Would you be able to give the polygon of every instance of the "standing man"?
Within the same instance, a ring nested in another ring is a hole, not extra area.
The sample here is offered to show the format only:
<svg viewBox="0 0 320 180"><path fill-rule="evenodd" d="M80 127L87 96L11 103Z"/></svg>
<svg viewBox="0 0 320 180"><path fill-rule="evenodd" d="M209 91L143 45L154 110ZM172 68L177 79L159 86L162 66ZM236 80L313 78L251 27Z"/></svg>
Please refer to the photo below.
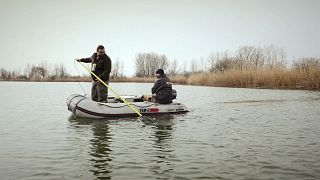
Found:
<svg viewBox="0 0 320 180"><path fill-rule="evenodd" d="M172 103L172 97L173 99L172 90L172 84L170 81L170 80L165 74L163 70L164 69L158 69L155 73L157 79L154 84L154 85L151 90L152 94L152 95L155 99L157 103L163 104L167 104Z"/></svg>
<svg viewBox="0 0 320 180"><path fill-rule="evenodd" d="M103 81L108 84L109 82L109 77L111 70L111 60L109 56L105 53L105 49L103 45L99 45L96 50L96 51L92 56L88 58L84 58L76 59L78 62L91 63L92 63L91 70L94 74L95 74ZM93 101L102 102L107 102L108 92L108 88L102 83L92 75L91 74L92 80L92 88L91 93L92 99Z"/></svg>

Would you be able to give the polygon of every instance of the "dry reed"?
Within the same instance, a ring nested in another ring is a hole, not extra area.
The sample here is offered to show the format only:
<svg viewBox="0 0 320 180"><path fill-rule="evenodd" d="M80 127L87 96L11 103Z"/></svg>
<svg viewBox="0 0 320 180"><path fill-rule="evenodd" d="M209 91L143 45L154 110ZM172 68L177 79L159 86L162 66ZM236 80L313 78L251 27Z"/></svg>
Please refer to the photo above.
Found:
<svg viewBox="0 0 320 180"><path fill-rule="evenodd" d="M195 85L217 86L222 87L238 87L261 88L266 88L289 89L301 89L320 90L320 69L314 69L307 71L292 70L288 70L285 68L276 68L272 69L264 68L259 69L242 71L238 70L229 70L222 73L208 73L194 74L189 77L186 84Z"/></svg>
<svg viewBox="0 0 320 180"><path fill-rule="evenodd" d="M202 73L192 74L189 76L176 76L170 77L171 81L175 84L183 84L204 86L227 87L255 88L285 89L297 89L316 90L320 90L320 68L317 67L306 70L289 69L282 67L276 67L272 69L268 68L264 68L243 70L242 71L233 69L222 72L210 73ZM29 81L52 82L75 82L79 81L86 82L90 82L92 78L88 77L66 77L64 78L46 78L42 79L38 78L32 78L28 80L24 79L10 79L10 81ZM110 82L128 82L151 83L155 82L155 78L142 78L132 77L130 78L123 78L111 79Z"/></svg>

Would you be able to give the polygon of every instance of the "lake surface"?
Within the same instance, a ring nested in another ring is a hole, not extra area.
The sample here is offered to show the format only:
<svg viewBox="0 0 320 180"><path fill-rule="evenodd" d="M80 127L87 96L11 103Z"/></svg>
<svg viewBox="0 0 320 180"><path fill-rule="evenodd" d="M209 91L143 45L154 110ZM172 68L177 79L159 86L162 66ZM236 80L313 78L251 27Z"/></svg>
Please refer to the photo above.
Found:
<svg viewBox="0 0 320 180"><path fill-rule="evenodd" d="M178 100L187 106L192 111L182 115L170 115L155 117L143 125L135 118L115 118L101 120L83 119L75 119L67 109L66 98L73 93L83 93L78 83L0 82L1 103L0 108L0 179L156 179L320 179L320 92L292 90L273 90L203 87L175 85L174 87L178 92ZM109 83L113 88L123 94L149 94L152 84L126 83ZM90 93L90 83L81 83L86 92Z"/></svg>

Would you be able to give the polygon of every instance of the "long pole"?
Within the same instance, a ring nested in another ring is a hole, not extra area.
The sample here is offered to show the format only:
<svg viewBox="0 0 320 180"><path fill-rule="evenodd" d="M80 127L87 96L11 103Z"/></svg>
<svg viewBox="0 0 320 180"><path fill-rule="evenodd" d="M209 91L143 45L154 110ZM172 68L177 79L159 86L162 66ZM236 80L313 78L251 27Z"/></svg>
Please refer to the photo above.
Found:
<svg viewBox="0 0 320 180"><path fill-rule="evenodd" d="M141 113L128 102L123 98L115 91L106 83L100 79L97 75L90 70L83 64L79 61L78 61L84 68L96 78L102 83L109 89L119 98L127 105L128 105L128 107L132 109L135 113L139 115L140 118L142 115Z"/></svg>

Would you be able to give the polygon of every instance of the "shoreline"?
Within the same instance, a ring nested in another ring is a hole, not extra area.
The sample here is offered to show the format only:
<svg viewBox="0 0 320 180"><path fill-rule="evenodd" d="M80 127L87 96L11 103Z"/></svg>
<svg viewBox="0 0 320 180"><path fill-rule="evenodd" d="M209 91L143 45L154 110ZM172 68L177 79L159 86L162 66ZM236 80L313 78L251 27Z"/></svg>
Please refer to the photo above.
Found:
<svg viewBox="0 0 320 180"><path fill-rule="evenodd" d="M185 78L186 81L181 82L181 81L177 82L174 77L171 78L169 77L174 85L198 86L209 87L233 88L241 88L256 89L260 89L281 90L303 90L316 91L320 91L320 88L305 87L301 86L291 87L286 86L276 87L270 87L254 86L255 83L238 86L234 85L235 86L226 86L210 84L200 83L188 82L189 78ZM43 82L47 83L64 82L91 82L91 80L86 78L67 78L65 79L59 79L55 80L45 79L36 79L32 80L20 79L10 79L8 80L0 79L0 82ZM108 82L115 83L154 83L155 79L149 78L125 78L121 79L113 79Z"/></svg>

